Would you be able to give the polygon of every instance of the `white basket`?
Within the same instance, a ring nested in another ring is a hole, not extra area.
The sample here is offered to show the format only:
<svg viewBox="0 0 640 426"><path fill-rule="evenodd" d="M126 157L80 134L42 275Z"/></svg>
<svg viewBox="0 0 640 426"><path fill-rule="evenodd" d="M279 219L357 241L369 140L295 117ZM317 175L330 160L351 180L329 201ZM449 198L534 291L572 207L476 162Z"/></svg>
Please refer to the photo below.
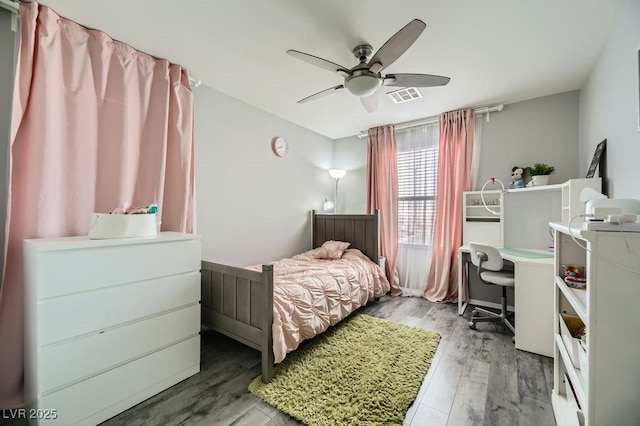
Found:
<svg viewBox="0 0 640 426"><path fill-rule="evenodd" d="M90 239L113 239L122 238L151 237L157 235L157 214L112 214L94 213L92 217L88 235Z"/></svg>

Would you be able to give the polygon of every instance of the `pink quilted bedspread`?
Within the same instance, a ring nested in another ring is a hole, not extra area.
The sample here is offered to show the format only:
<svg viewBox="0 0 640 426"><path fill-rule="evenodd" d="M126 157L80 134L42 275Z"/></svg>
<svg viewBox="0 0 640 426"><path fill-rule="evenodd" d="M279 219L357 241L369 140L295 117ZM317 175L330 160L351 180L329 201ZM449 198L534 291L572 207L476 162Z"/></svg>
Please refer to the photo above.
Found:
<svg viewBox="0 0 640 426"><path fill-rule="evenodd" d="M340 259L334 260L315 259L317 248L290 258L283 259L274 263L273 349L276 364L280 362L303 341L324 332L328 327L334 325L373 298L381 296L389 291L390 285L383 272L377 265L356 249L348 249ZM248 269L260 271L262 266L256 265Z"/></svg>

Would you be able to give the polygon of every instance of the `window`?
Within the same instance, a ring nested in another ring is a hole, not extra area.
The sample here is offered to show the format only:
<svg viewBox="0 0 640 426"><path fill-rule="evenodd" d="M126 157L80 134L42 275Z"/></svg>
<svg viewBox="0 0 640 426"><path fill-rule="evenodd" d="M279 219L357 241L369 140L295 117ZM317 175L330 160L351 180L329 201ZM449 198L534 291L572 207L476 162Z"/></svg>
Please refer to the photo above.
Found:
<svg viewBox="0 0 640 426"><path fill-rule="evenodd" d="M398 207L399 245L431 246L436 203L438 151L438 127L437 123L404 130L396 131L398 180Z"/></svg>

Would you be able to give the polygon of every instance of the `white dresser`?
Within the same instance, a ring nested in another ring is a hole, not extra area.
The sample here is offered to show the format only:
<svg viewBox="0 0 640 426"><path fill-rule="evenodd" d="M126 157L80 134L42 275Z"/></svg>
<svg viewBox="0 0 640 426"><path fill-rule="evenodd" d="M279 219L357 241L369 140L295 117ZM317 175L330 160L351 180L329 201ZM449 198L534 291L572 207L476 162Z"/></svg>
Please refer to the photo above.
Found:
<svg viewBox="0 0 640 426"><path fill-rule="evenodd" d="M123 411L200 371L200 283L201 245L198 235L164 232L153 238L98 240L79 237L24 240L25 296L25 383L28 418L32 424L95 425Z"/></svg>

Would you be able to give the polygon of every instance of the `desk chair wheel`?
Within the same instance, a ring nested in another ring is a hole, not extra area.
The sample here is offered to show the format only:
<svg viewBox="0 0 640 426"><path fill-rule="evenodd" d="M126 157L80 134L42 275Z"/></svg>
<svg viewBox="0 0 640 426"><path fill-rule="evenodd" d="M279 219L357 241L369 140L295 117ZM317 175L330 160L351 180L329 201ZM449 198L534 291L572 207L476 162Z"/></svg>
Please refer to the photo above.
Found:
<svg viewBox="0 0 640 426"><path fill-rule="evenodd" d="M469 328L475 330L476 328L476 323L472 321L471 321L467 324L469 324Z"/></svg>

